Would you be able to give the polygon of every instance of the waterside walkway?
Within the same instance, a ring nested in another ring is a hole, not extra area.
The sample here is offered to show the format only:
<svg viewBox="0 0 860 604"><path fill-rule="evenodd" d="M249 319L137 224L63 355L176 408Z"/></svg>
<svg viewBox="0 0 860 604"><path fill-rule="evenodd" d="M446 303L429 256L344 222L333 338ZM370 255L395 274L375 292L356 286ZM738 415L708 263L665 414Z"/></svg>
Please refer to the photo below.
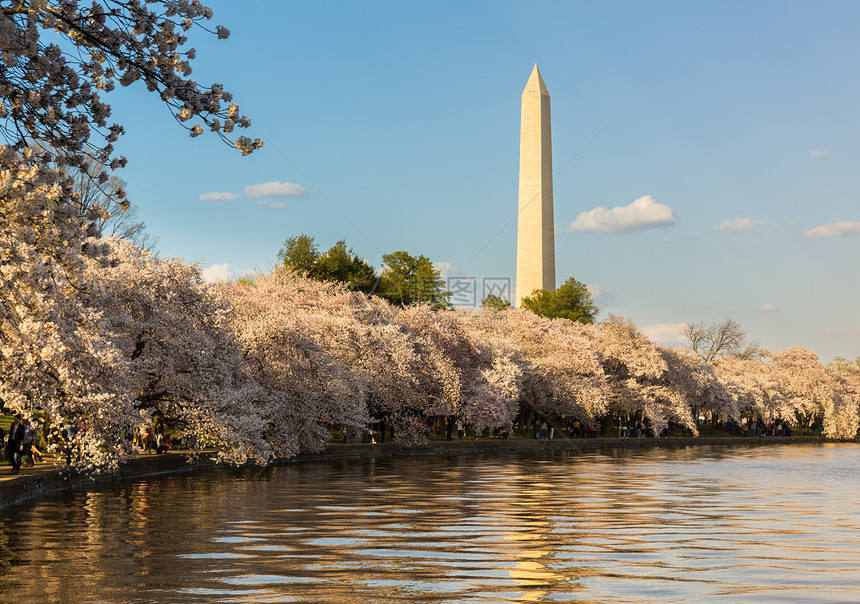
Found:
<svg viewBox="0 0 860 604"><path fill-rule="evenodd" d="M736 446L757 446L827 442L824 438L796 436L748 438L736 437L715 437L693 438L689 437L651 438L603 438L581 439L560 438L552 440L514 439L489 439L453 441L433 441L426 445L405 449L390 443L366 444L331 444L323 451L313 454L304 454L288 460L276 461L275 464L317 460L382 457L400 455L435 455L505 451L551 451L555 450L608 451L621 448L677 447L721 445ZM165 474L200 470L225 466L215 461L215 451L206 451L194 457L189 452L175 451L162 455L141 455L123 462L114 474L91 475L60 469L48 462L31 467L22 466L20 475L9 475L9 466L0 466L0 509L45 496L69 493L97 484L128 482Z"/></svg>

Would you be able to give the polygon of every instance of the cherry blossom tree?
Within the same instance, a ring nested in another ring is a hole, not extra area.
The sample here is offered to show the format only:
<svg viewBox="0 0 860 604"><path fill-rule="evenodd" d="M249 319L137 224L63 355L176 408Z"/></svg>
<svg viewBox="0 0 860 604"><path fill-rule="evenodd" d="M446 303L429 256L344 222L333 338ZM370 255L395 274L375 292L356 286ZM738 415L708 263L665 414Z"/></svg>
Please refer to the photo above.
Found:
<svg viewBox="0 0 860 604"><path fill-rule="evenodd" d="M843 359L838 359L826 368L833 381L835 394L832 408L825 421L824 428L827 434L840 438L852 439L856 437L860 426L860 364L847 361Z"/></svg>
<svg viewBox="0 0 860 604"><path fill-rule="evenodd" d="M226 141L235 127L248 127L250 123L220 83L204 87L190 78L196 51L186 46L191 28L205 29L224 39L230 34L223 26L207 27L213 11L198 1L176 0L145 1L133 0L105 0L88 3L77 0L1 0L0 5L0 42L3 55L0 70L0 132L10 147L18 153L35 144L43 151L42 159L53 156L59 164L82 168L104 165L112 169L124 165L125 159L115 155L114 143L124 130L119 124L107 124L112 109L103 97L117 86L128 86L139 80L165 103L178 121L195 137L204 131L200 123L186 124L196 118ZM244 155L261 146L260 142L242 136L232 142ZM91 174L104 183L104 172Z"/></svg>
<svg viewBox="0 0 860 604"><path fill-rule="evenodd" d="M7 407L16 410L26 409L54 392L67 390L80 380L74 376L78 368L70 365L69 351L90 349L95 326L87 321L98 321L98 315L85 308L76 308L78 293L90 287L85 272L88 262L105 254L110 247L89 236L96 233L84 231L73 206L57 201L68 198L69 191L37 166L34 149L26 148L19 153L7 146L0 146L0 287L0 395Z"/></svg>
<svg viewBox="0 0 860 604"><path fill-rule="evenodd" d="M494 350L470 326L471 312L463 310L453 311L436 311L426 304L399 310L396 316L398 322L411 330L422 344L423 356L430 361L427 365L441 378L440 409L442 415L458 417L478 433L497 428L511 429L516 414L519 391L519 370L509 357Z"/></svg>
<svg viewBox="0 0 860 604"><path fill-rule="evenodd" d="M110 246L97 240L97 222L105 217L95 207L78 216L80 197L74 190L72 173L83 172L97 186L109 186L108 171L125 165L125 158L117 155L113 145L124 130L117 124L108 124L111 108L104 98L118 83L123 87L140 80L170 108L174 115L195 136L203 132L201 124L187 125L195 117L225 140L235 128L251 125L221 84L202 87L189 78L195 51L185 47L190 28L205 28L212 11L197 1L175 0L140 2L136 0L107 0L89 4L74 0L0 0L0 133L5 144L0 144L0 379L0 397L14 410L37 404L67 404L76 397L90 401L96 396L112 397L111 387L85 383L91 369L86 354L102 355L93 335L100 329L101 314L85 302L95 287L86 266L93 260L104 266ZM232 142L244 155L259 147L261 143L242 136ZM121 205L126 194L120 189L112 192ZM218 26L213 32L223 39L229 32ZM78 366L71 365L72 350L79 352Z"/></svg>
<svg viewBox="0 0 860 604"><path fill-rule="evenodd" d="M484 310L468 316L471 325L480 335L482 340L495 349L494 355L501 368L514 362L516 370L511 367L502 370L507 391L514 391L519 384L521 402L541 414L576 416L593 419L604 414L606 410L606 381L597 350L588 335L587 326L564 319L548 319L522 309Z"/></svg>
<svg viewBox="0 0 860 604"><path fill-rule="evenodd" d="M488 399L506 396L503 362L495 363L472 337L454 312L437 312L425 305L400 309L379 298L347 290L343 284L327 283L300 276L281 266L268 275L258 275L254 286L231 285L225 290L233 304L235 327L256 380L272 391L285 391L283 404L302 417L324 417L329 424L344 425L359 435L371 422L382 421L394 426L397 440L402 444L418 444L426 438L426 421L432 418L458 415L480 429L510 424L510 413L498 415L486 407L472 404L478 395ZM352 400L356 408L343 409L341 402ZM313 433L315 426L305 423L302 429Z"/></svg>
<svg viewBox="0 0 860 604"><path fill-rule="evenodd" d="M814 352L798 347L793 347L784 350L773 356L771 361L776 379L786 398L785 405L777 417L786 420L823 416L825 428L829 435L838 438L844 436L835 429L834 420L834 386L825 368L821 363Z"/></svg>
<svg viewBox="0 0 860 604"><path fill-rule="evenodd" d="M761 360L734 358L728 358L715 361L713 366L719 378L726 389L735 400L739 412L749 414L752 418L766 420L782 416L791 417L794 413L772 364L769 353Z"/></svg>
<svg viewBox="0 0 860 604"><path fill-rule="evenodd" d="M664 352L642 334L632 321L611 314L601 322L593 333L612 392L611 409L628 414L641 413L650 420L657 433L667 426L669 421L675 421L690 429L695 434L697 430L691 412L688 366L680 362L681 358ZM669 381L667 360L672 361L673 372Z"/></svg>
<svg viewBox="0 0 860 604"><path fill-rule="evenodd" d="M111 344L119 351L127 373L126 385L138 421L159 415L182 434L185 444L193 447L218 446L225 458L240 462L253 458L265 461L271 456L290 452L290 446L272 436L267 427L271 414L271 395L247 376L238 343L230 328L231 308L216 287L204 282L198 265L171 258L161 259L122 240L112 240L111 265L106 269L93 264L93 279L99 279L100 287L88 296L90 306L103 310L102 332L109 335Z"/></svg>
<svg viewBox="0 0 860 604"><path fill-rule="evenodd" d="M518 364L506 355L493 355L491 366L481 371L481 380L474 384L470 394L461 404L460 416L479 433L496 428L512 431L514 421L519 409L520 384L522 383L522 372Z"/></svg>
<svg viewBox="0 0 860 604"><path fill-rule="evenodd" d="M85 262L81 287L70 281L54 281L58 290L45 295L41 314L24 313L22 337L4 346L0 396L15 409L41 410L53 432L52 449L60 452L67 448L59 430L68 423L79 429L75 438L76 464L82 467L109 468L131 452L130 436L139 424L157 414L182 431L191 447L219 446L223 458L238 462L251 458L263 461L290 450L264 435L271 396L246 377L239 347L227 325L228 307L215 289L203 282L199 267L174 259L159 259L122 240L91 240L86 245L105 247Z"/></svg>
<svg viewBox="0 0 860 604"><path fill-rule="evenodd" d="M453 312L437 312L425 304L405 308L396 313L396 321L412 332L420 351L438 378L438 388L432 393L439 402L438 410L445 415L452 415L457 413L461 401L479 378L481 369L488 365L488 358L485 353L463 328L457 314Z"/></svg>
<svg viewBox="0 0 860 604"><path fill-rule="evenodd" d="M14 409L41 409L55 430L69 422L81 428L76 439L83 467L108 467L130 453L129 434L141 422L159 415L181 431L191 447L218 446L224 459L236 462L265 460L321 449L330 437L327 427L342 426L355 435L363 435L376 420L395 425L398 443L408 446L426 442L428 419L459 417L477 431L510 427L517 415L568 416L594 421L615 413L643 416L658 429L673 421L695 432L694 414L704 411L735 419L745 412L765 419L822 417L827 436L852 439L860 423L860 372L855 364L840 361L825 369L812 352L794 347L761 361L728 357L711 364L685 348L663 348L648 340L632 321L611 315L597 326L541 317L525 310L437 311L426 305L401 308L338 284L301 277L283 266L247 282L210 286L202 280L199 266L156 257L124 240L85 238L67 265L80 264L80 271L56 270L35 265L0 264L0 273L8 286L6 313L18 313L15 321L3 321L0 398ZM66 224L52 219L20 232L13 250L23 250L60 227L81 228L73 215ZM47 191L39 171L16 174L5 186L17 188L31 204Z"/></svg>
<svg viewBox="0 0 860 604"><path fill-rule="evenodd" d="M738 419L742 416L738 404L738 400L729 389L715 369L714 365L703 360L690 347L672 348L661 347L660 350L667 367L662 379L667 388L675 394L675 403L689 406L693 421L703 412L717 417Z"/></svg>
<svg viewBox="0 0 860 604"><path fill-rule="evenodd" d="M724 380L727 388L737 399L739 408L765 420L778 419L808 425L816 417L823 421L824 433L831 438L855 438L860 421L858 414L857 381L858 373L852 364L838 361L829 368L823 367L814 352L793 346L774 355L767 354L764 361L737 359L725 359L715 363L716 370Z"/></svg>
<svg viewBox="0 0 860 604"><path fill-rule="evenodd" d="M284 443L279 451L281 455L321 449L328 438L327 424L338 424L362 432L369 423L366 402L366 375L355 372L330 353L330 349L349 345L354 320L346 310L351 294L341 286L301 277L284 268L279 268L269 275L258 275L255 285L227 285L224 292L232 304L231 327L238 338L247 372L269 395L271 406L267 419L269 432L276 442Z"/></svg>

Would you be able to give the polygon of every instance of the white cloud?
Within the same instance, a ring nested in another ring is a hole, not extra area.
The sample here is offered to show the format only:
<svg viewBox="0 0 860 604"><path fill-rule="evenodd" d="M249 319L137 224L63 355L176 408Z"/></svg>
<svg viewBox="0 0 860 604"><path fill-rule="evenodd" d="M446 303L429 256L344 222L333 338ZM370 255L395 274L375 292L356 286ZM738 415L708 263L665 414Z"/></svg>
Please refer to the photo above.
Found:
<svg viewBox="0 0 860 604"><path fill-rule="evenodd" d="M309 191L300 185L294 183L275 181L265 183L248 185L244 187L243 192L248 198L273 197L288 197L301 198L308 195Z"/></svg>
<svg viewBox="0 0 860 604"><path fill-rule="evenodd" d="M591 295L595 299L604 293L603 288L598 284L589 284L586 286L588 291Z"/></svg>
<svg viewBox="0 0 860 604"><path fill-rule="evenodd" d="M764 303L755 310L762 312L774 312L778 310L776 306L772 304L768 303Z"/></svg>
<svg viewBox="0 0 860 604"><path fill-rule="evenodd" d="M697 234L695 233L691 233L684 235L683 238L689 240L694 240L698 238Z"/></svg>
<svg viewBox="0 0 860 604"><path fill-rule="evenodd" d="M725 230L735 232L748 230L764 223L764 220L753 220L749 217L745 217L732 220L728 220L721 223L713 228L714 231L721 231Z"/></svg>
<svg viewBox="0 0 860 604"><path fill-rule="evenodd" d="M233 279L233 275L229 264L225 263L226 264L219 264L213 265L202 270L202 275L205 281L209 282L226 281Z"/></svg>
<svg viewBox="0 0 860 604"><path fill-rule="evenodd" d="M804 236L808 238L840 236L847 236L857 234L860 230L860 222L855 222L844 221L835 223L828 223L820 225L804 232Z"/></svg>
<svg viewBox="0 0 860 604"><path fill-rule="evenodd" d="M845 156L841 154L830 150L814 150L809 153L809 157L813 159L839 159Z"/></svg>
<svg viewBox="0 0 860 604"><path fill-rule="evenodd" d="M623 207L617 206L610 210L603 207L598 207L583 213L564 230L568 232L585 231L607 233L624 233L651 228L671 226L679 220L669 206L655 202L650 195L646 195Z"/></svg>
<svg viewBox="0 0 860 604"><path fill-rule="evenodd" d="M653 342L664 344L679 343L686 341L681 332L688 324L683 322L677 323L669 322L646 326L642 328L642 332Z"/></svg>
<svg viewBox="0 0 860 604"><path fill-rule="evenodd" d="M265 183L246 185L243 190L245 196L252 199L265 198L281 198L285 197L302 198L308 195L309 191L300 185L294 183L275 181ZM211 192L201 194L198 199L202 201L219 202L239 199L241 195L229 192ZM286 202L264 199L256 203L272 208L286 207Z"/></svg>
<svg viewBox="0 0 860 604"><path fill-rule="evenodd" d="M614 305L618 303L617 298L598 284L589 284L586 286L588 291L591 295L593 300L597 305L598 307Z"/></svg>
<svg viewBox="0 0 860 604"><path fill-rule="evenodd" d="M227 201L237 199L241 196L235 193L225 192L212 192L210 193L204 193L199 196L198 201Z"/></svg>
<svg viewBox="0 0 860 604"><path fill-rule="evenodd" d="M453 263L449 262L433 262L433 268L440 272L440 277L445 278L453 272L459 272Z"/></svg>

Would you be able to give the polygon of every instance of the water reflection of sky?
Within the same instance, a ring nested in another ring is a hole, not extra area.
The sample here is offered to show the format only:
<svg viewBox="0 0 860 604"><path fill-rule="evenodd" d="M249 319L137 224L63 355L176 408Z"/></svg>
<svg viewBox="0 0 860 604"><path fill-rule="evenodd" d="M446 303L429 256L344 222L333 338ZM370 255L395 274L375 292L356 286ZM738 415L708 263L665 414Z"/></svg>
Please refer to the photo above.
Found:
<svg viewBox="0 0 860 604"><path fill-rule="evenodd" d="M855 445L612 450L601 453L550 452L525 455L406 457L292 464L278 468L181 475L77 495L66 501L49 501L7 512L0 533L0 600L203 602L419 602L600 601L851 601L860 585L860 515L854 503L860 491L860 448Z"/></svg>

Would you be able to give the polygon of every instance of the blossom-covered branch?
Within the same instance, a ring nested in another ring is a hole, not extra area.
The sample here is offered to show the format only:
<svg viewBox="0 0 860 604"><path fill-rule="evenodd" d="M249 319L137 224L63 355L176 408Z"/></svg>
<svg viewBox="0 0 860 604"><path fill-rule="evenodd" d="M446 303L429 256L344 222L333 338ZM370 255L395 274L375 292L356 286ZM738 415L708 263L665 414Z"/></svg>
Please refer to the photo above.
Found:
<svg viewBox="0 0 860 604"><path fill-rule="evenodd" d="M202 86L190 78L195 50L187 47L187 31L212 19L212 10L195 0L106 0L89 4L76 0L4 0L0 2L0 98L0 133L10 147L19 152L28 146L37 145L60 164L81 168L101 164L112 169L125 165L125 158L115 155L113 144L123 132L122 125L108 122L112 109L103 97L118 85L127 86L140 79L149 91L156 93L193 137L203 132L201 124L185 125L194 118L247 155L263 143L243 136L229 142L228 137L236 127L245 128L251 124L220 83ZM215 28L218 38L226 38L230 33L221 26Z"/></svg>

